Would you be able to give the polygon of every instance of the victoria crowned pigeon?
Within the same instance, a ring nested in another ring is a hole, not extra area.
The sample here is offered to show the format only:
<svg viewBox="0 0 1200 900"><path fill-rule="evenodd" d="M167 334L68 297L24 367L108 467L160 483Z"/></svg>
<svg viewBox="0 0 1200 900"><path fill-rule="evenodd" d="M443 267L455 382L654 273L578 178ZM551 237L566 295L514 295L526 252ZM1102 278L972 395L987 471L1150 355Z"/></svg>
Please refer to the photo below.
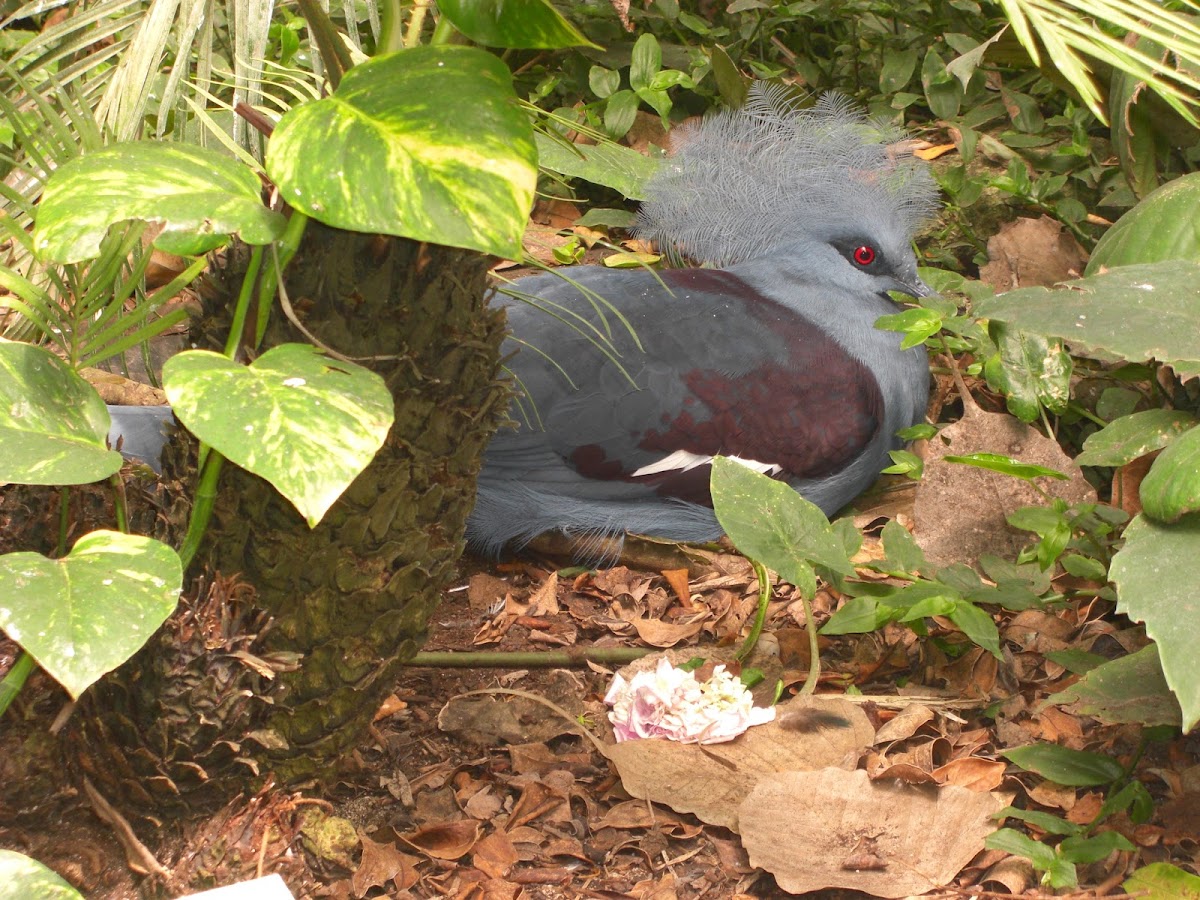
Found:
<svg viewBox="0 0 1200 900"><path fill-rule="evenodd" d="M708 492L709 461L720 453L782 480L830 514L871 485L900 443L894 433L923 419L929 391L928 359L922 346L901 350L901 335L874 328L877 318L898 311L887 291L927 296L910 243L917 228L933 212L935 188L929 175L911 155L891 156L888 143L898 135L856 113L843 98L828 95L810 109L800 109L779 90L756 84L742 109L720 112L685 132L682 146L650 183L639 233L712 267L653 271L586 267L518 279L506 292L528 302L505 298L511 331L509 369L521 393L511 409L519 427L498 432L487 448L467 538L487 553L555 528L577 538L603 538L631 532L678 540L710 540L721 535Z"/></svg>

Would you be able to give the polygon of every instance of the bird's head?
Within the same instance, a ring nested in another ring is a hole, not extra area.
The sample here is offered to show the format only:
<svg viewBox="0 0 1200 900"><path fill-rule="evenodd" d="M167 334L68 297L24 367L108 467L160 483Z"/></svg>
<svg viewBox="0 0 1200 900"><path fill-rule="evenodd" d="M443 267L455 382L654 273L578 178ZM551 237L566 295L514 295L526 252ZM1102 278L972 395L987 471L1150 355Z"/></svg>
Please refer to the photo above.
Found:
<svg viewBox="0 0 1200 900"><path fill-rule="evenodd" d="M723 267L765 258L785 268L789 277L876 295L895 290L918 297L932 293L918 277L911 243L916 230L936 209L936 187L925 166L913 157L893 150L902 132L868 120L839 95L825 95L812 108L800 109L785 89L760 83L753 86L742 109L723 111L684 131L678 151L650 183L640 217L640 232L697 260Z"/></svg>

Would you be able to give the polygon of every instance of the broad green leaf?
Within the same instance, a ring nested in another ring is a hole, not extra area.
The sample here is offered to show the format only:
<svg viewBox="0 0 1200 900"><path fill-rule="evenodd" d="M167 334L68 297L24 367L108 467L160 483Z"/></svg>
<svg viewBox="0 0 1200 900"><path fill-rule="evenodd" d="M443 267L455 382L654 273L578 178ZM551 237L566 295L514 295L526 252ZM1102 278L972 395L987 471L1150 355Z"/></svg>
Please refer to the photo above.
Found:
<svg viewBox="0 0 1200 900"><path fill-rule="evenodd" d="M923 60L921 75L922 84L927 103L936 117L943 119L953 119L958 115L963 95L962 85L947 71L945 63L935 49L930 45Z"/></svg>
<svg viewBox="0 0 1200 900"><path fill-rule="evenodd" d="M893 94L907 86L915 71L919 55L916 47L894 48L885 50L879 80L881 92L885 94Z"/></svg>
<svg viewBox="0 0 1200 900"><path fill-rule="evenodd" d="M545 0L439 0L437 8L460 32L477 43L492 47L534 49L553 49L583 45L601 49L586 38Z"/></svg>
<svg viewBox="0 0 1200 900"><path fill-rule="evenodd" d="M1138 362L1153 359L1170 364L1184 380L1200 375L1200 263L1169 261L1140 265L1128 265L1086 278L1072 281L1057 289L1039 287L1018 289L974 304L976 315L1007 322L1023 330L1051 336Z"/></svg>
<svg viewBox="0 0 1200 900"><path fill-rule="evenodd" d="M1158 143L1161 138L1156 129L1156 117L1150 110L1150 103L1140 101L1148 99L1143 79L1126 72L1115 70L1110 81L1108 107L1115 112L1111 120L1110 141L1127 181L1138 197L1147 197L1158 185ZM1161 58L1163 48L1144 36L1137 41L1137 49ZM1085 275L1099 270L1100 265L1114 265L1110 263L1089 263ZM1140 259L1131 261L1147 262L1152 260Z"/></svg>
<svg viewBox="0 0 1200 900"><path fill-rule="evenodd" d="M1083 445L1083 450L1076 458L1076 464L1094 466L1121 466L1165 446L1185 431L1197 424L1196 417L1182 411L1158 409L1133 413L1116 419L1099 431L1088 436Z"/></svg>
<svg viewBox="0 0 1200 900"><path fill-rule="evenodd" d="M1159 862L1147 865L1137 870L1122 884L1122 888L1126 893L1139 896L1143 900L1195 900L1200 897L1200 877L1168 863Z"/></svg>
<svg viewBox="0 0 1200 900"><path fill-rule="evenodd" d="M1162 522L1175 522L1188 513L1200 511L1200 428L1192 428L1170 442L1153 464L1140 486L1139 494L1145 515Z"/></svg>
<svg viewBox="0 0 1200 900"><path fill-rule="evenodd" d="M937 333L942 328L942 316L933 310L921 307L912 307L899 313L883 316L876 320L875 327L881 330L901 332L905 335L900 349L907 349L922 343L930 336Z"/></svg>
<svg viewBox="0 0 1200 900"><path fill-rule="evenodd" d="M645 200L645 184L660 168L659 161L645 156L629 148L610 143L591 145L566 145L561 141L538 133L536 140L541 165L550 171L570 177L575 177L616 190L628 199Z"/></svg>
<svg viewBox="0 0 1200 900"><path fill-rule="evenodd" d="M1181 725L1180 703L1171 692L1163 675L1157 646L1150 644L1135 653L1092 666L1081 679L1064 690L1047 698L1046 703L1054 705L1074 704L1078 714L1092 716L1107 724L1137 723L1148 726L1163 725Z"/></svg>
<svg viewBox="0 0 1200 900"><path fill-rule="evenodd" d="M0 466L0 482L43 485L62 485L90 483L107 478L121 469L121 454L107 449L106 438L112 421L101 397L68 364L39 346L0 339Z"/></svg>
<svg viewBox="0 0 1200 900"><path fill-rule="evenodd" d="M1003 828L986 838L984 846L989 849L995 849L1028 859L1040 870L1045 870L1055 863L1055 856L1052 848L1033 839L1024 834L1013 829Z"/></svg>
<svg viewBox="0 0 1200 900"><path fill-rule="evenodd" d="M66 162L50 176L38 207L34 241L40 257L64 264L98 257L102 238L112 224L131 219L163 224L163 231L153 243L164 251L186 255L198 255L225 244L234 233L248 244L267 244L282 233L285 217L264 207L260 196L262 188L258 175L244 165L213 150L183 143L145 141L107 147Z"/></svg>
<svg viewBox="0 0 1200 900"><path fill-rule="evenodd" d="M1065 411L1070 395L1070 382L1073 366L1072 360L1059 341L992 322L989 332L999 351L984 364L984 374L990 386L1004 394L1009 412L1025 423L1032 423L1038 419L1042 408L1056 415Z"/></svg>
<svg viewBox="0 0 1200 900"><path fill-rule="evenodd" d="M440 45L418 47L380 56L349 70L333 95L294 108L283 116L268 145L266 169L288 202L319 221L346 230L394 235L518 259L536 180L536 151L528 116L516 105L509 71L497 57L476 47Z"/></svg>
<svg viewBox="0 0 1200 900"><path fill-rule="evenodd" d="M991 817L997 819L1014 818L1032 825L1048 834L1063 835L1073 835L1081 832L1082 827L1053 814L1034 810L1025 810L1009 806L1000 810Z"/></svg>
<svg viewBox="0 0 1200 900"><path fill-rule="evenodd" d="M83 896L58 874L41 863L15 851L0 849L0 900L68 900L84 900Z"/></svg>
<svg viewBox="0 0 1200 900"><path fill-rule="evenodd" d="M823 513L788 485L752 470L729 459L718 457L712 463L711 488L714 510L719 523L740 552L777 572L786 580L798 586L807 579L805 569L811 564L820 565L844 575L852 575L854 571L842 544Z"/></svg>
<svg viewBox="0 0 1200 900"><path fill-rule="evenodd" d="M1114 557L1110 569L1110 578L1118 589L1117 611L1145 624L1148 635L1156 642L1165 680L1181 704L1184 730L1192 729L1200 720L1200 660L1195 651L1200 635L1200 595L1195 587L1200 581L1200 514L1192 514L1173 524L1161 524L1143 516L1135 517L1124 532L1125 544Z"/></svg>
<svg viewBox="0 0 1200 900"><path fill-rule="evenodd" d="M54 561L36 553L24 552L0 555L0 626L75 698L103 675L121 665L143 645L175 608L182 585L182 563L173 549L148 537L98 530L80 538L68 556Z"/></svg>
<svg viewBox="0 0 1200 900"><path fill-rule="evenodd" d="M1104 785L1114 782L1123 776L1124 770L1120 763L1109 757L1097 753L1075 750L1053 744L1036 744L1004 751L1003 755L1023 769L1034 772L1059 785L1079 787L1091 787Z"/></svg>
<svg viewBox="0 0 1200 900"><path fill-rule="evenodd" d="M393 399L382 378L365 368L328 357L309 344L286 344L273 348L246 367L210 351L186 351L169 359L163 369L164 386L175 415L189 431L233 462L270 482L315 527L328 509L367 466L385 440L393 420Z"/></svg>
<svg viewBox="0 0 1200 900"><path fill-rule="evenodd" d="M1103 269L1173 260L1185 260L1200 264L1200 223L1196 221L1195 211L1200 203L1200 173L1193 173L1173 180L1151 192L1132 209L1125 213L1104 235L1098 243L1085 270L1085 275L1094 275Z"/></svg>
<svg viewBox="0 0 1200 900"><path fill-rule="evenodd" d="M859 634L872 632L893 619L899 613L894 609L882 606L876 598L867 596L852 597L840 609L836 611L818 632L823 635Z"/></svg>
<svg viewBox="0 0 1200 900"><path fill-rule="evenodd" d="M1066 859L1074 863L1085 865L1103 860L1115 850L1133 851L1135 847L1127 838L1115 831L1105 831L1090 836L1074 835L1063 840L1059 846L1059 853Z"/></svg>
<svg viewBox="0 0 1200 900"><path fill-rule="evenodd" d="M988 613L966 600L960 600L948 614L948 618L975 644L985 649L998 659L1004 659L1000 647L999 633L995 623Z"/></svg>
<svg viewBox="0 0 1200 900"><path fill-rule="evenodd" d="M1029 481L1039 477L1049 477L1061 480L1069 480L1069 476L1054 469L1034 464L1024 463L999 454L981 452L961 455L949 455L944 457L944 461L974 466Z"/></svg>
<svg viewBox="0 0 1200 900"><path fill-rule="evenodd" d="M927 563L923 552L913 536L903 525L893 519L888 521L881 533L881 538L886 557L887 572L913 574L921 570Z"/></svg>
<svg viewBox="0 0 1200 900"><path fill-rule="evenodd" d="M634 91L639 92L651 88L651 81L654 75L658 73L662 64L662 57L661 48L657 39L654 35L647 31L640 35L635 43L631 53L630 84Z"/></svg>
<svg viewBox="0 0 1200 900"><path fill-rule="evenodd" d="M609 138L613 141L619 140L625 136L634 124L641 101L638 94L630 90L620 90L611 95L605 105L603 120L605 130ZM552 171L557 171L543 159L540 164Z"/></svg>

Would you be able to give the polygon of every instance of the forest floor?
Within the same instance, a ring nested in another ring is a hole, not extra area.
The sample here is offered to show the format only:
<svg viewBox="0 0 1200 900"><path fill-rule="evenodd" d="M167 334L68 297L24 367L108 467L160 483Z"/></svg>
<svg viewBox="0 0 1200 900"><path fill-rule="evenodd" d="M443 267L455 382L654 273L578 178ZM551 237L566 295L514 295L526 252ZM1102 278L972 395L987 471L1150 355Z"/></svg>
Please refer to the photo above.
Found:
<svg viewBox="0 0 1200 900"><path fill-rule="evenodd" d="M909 892L934 898L1039 893L1037 875L1026 861L981 846L993 823L978 832L929 822L910 802L937 792L941 802L1016 804L1080 823L1092 821L1103 798L1096 790L1055 786L1004 762L1002 751L1041 740L1104 752L1124 761L1138 751L1137 730L1042 701L1078 678L1043 655L1048 649L1074 648L1116 657L1145 640L1099 599L1095 604L999 614L1004 661L965 641L949 622L936 620L928 638L896 625L872 633L821 639L822 674L819 695L853 709L814 717L785 712L769 752L745 736L730 744L682 747L670 761L602 753L579 733L582 724L611 749L604 697L616 666L407 669L353 757L350 775L325 790L252 789L214 816L196 820L129 823L166 873L160 878L136 874L140 848L98 817L95 804L57 762L61 751L47 730L67 699L44 675L34 676L0 730L0 845L50 864L92 900L170 897L278 871L297 898L711 898L790 897L779 885L835 885L812 894L824 898L901 896L904 870L941 862L952 866L938 890ZM758 586L746 560L721 550L688 553L648 544L638 567L563 574L535 556L502 565L469 558L432 620L428 651L528 651L633 646L683 649L688 656L728 657L757 606ZM1151 819L1135 824L1122 812L1105 823L1137 846L1079 868L1080 896L1118 896L1127 873L1151 861L1200 866L1200 737L1148 744L1136 774L1156 801ZM864 770L874 787L893 785L889 809L863 812L840 794L771 805L728 816L723 791L753 769L789 769L772 754L807 753L815 747L833 757L797 768ZM808 664L802 607L791 586L777 584L757 661L770 686L782 681L784 704L802 683ZM823 589L813 606L819 624L839 605L836 593ZM750 844L775 877L749 862Z"/></svg>

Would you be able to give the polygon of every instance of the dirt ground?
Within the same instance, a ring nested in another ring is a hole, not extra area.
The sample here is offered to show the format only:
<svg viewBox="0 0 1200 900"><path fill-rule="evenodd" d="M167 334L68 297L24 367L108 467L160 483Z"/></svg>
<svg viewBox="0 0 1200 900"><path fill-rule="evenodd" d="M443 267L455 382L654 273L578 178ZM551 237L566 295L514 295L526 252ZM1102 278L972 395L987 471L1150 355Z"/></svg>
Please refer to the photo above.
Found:
<svg viewBox="0 0 1200 900"><path fill-rule="evenodd" d="M49 726L65 707L67 696L39 672L0 725L0 847L21 851L51 866L93 900L171 897L278 871L297 898L641 898L786 898L772 876L751 866L737 834L626 794L614 768L579 732L581 724L603 739L611 735L603 699L615 667L593 664L568 667L408 668L352 759L354 775L323 791L254 788L214 816L196 821L131 822L139 845L97 814L97 803L63 772ZM432 621L426 651L535 651L597 646L677 646L701 654L734 644L754 609L758 591L748 566L735 556L715 553L686 570L621 568L597 573L561 572L539 559L500 565L469 558ZM866 694L891 692L904 683L962 701L858 764L875 773L900 761L897 746L914 749L902 762L942 784L969 763L972 778L1064 814L1093 802L1088 791L1054 799L997 759L1002 746L1039 739L1130 753L1130 732L1057 711L1038 711L1034 701L1067 677L1037 656L1029 627L1010 619L1001 626L1015 654L1007 667L973 648L940 654L931 648L960 638L950 631L921 642L906 629L822 641L822 692L844 693L851 684ZM1116 824L1139 845L1140 857L1120 853L1080 871L1089 896L1120 894L1119 881L1136 865L1162 858L1191 867L1200 862L1200 806L1186 781L1200 771L1200 740L1183 738L1150 748L1144 768L1169 774L1143 777L1161 802L1149 825ZM772 602L764 642L779 662L768 678L793 694L809 664L795 596L783 585ZM939 897L1037 892L1036 876L1000 851L981 851ZM1090 622L1068 624L1089 634L1092 652L1120 651L1126 633L1097 614ZM875 728L897 718L897 709L868 702L864 707ZM526 696L466 693L498 688L538 696L561 707L556 711ZM820 623L838 599L823 592L814 606ZM10 665L16 646L0 642L0 673ZM868 895L829 888L813 896L846 899ZM1002 695L1004 713L983 709ZM161 864L160 875L138 874ZM1060 613L1040 623L1065 622Z"/></svg>

